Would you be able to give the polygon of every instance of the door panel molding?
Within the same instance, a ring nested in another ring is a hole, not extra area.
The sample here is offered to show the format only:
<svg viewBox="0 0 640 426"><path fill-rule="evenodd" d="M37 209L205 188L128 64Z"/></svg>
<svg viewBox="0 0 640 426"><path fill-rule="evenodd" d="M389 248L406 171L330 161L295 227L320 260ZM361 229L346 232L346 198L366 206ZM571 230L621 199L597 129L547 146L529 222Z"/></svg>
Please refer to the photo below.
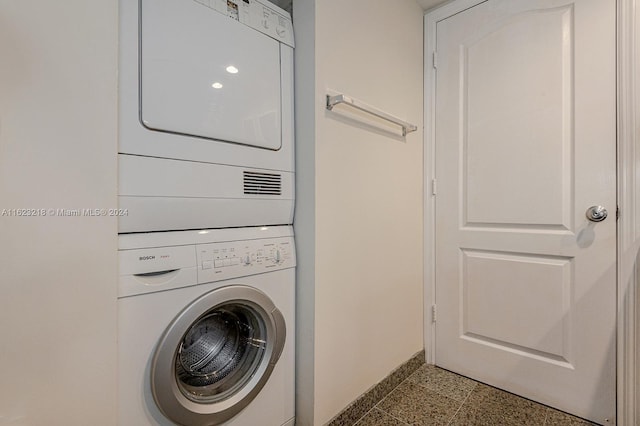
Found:
<svg viewBox="0 0 640 426"><path fill-rule="evenodd" d="M572 157L574 150L574 43L573 4L556 8L527 10L482 28L478 33L462 41L459 52L460 82L460 131L463 196L462 226L472 226L490 224L520 228L535 224L543 229L562 229L574 231L574 206L572 202L575 185ZM542 159L535 160L541 144L545 144L545 150L552 151L563 160L551 167L545 163L545 174L539 174ZM528 40L526 51L519 46L520 33L525 33L534 41ZM492 154L497 148L509 158L510 162L504 162ZM497 73L486 71L497 63L504 64ZM532 121L539 132L543 129L544 136L531 133ZM482 144L483 140L491 140L491 150ZM557 46L553 41L561 35L563 43ZM551 25L554 30L550 31L538 22ZM530 118L525 123L519 118L525 114ZM539 178L532 180L525 177L537 174ZM550 86L561 90L544 90ZM542 212L539 208L540 204L546 206ZM490 98L491 109L486 107ZM558 58L548 62L549 57Z"/></svg>
<svg viewBox="0 0 640 426"><path fill-rule="evenodd" d="M573 369L570 342L572 319L569 314L573 303L573 291L574 267L572 257L471 249L460 250L460 267L462 304L459 333L462 339L470 340L541 361ZM520 297L512 299L512 303L496 303L504 293L517 293ZM517 311L518 321L508 322L496 320ZM510 280L503 276L506 270L510 276L526 277L526 279Z"/></svg>

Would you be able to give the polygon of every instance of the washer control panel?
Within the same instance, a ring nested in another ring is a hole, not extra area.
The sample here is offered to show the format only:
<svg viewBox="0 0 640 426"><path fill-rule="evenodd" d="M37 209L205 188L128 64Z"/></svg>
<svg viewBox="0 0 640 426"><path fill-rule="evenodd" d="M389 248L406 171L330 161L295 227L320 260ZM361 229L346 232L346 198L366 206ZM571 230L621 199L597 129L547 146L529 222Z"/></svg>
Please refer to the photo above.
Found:
<svg viewBox="0 0 640 426"><path fill-rule="evenodd" d="M279 269L295 267L295 252L292 238L284 237L264 240L253 240L200 244L196 245L197 266L198 274L198 283L205 283L225 279L256 274Z"/></svg>
<svg viewBox="0 0 640 426"><path fill-rule="evenodd" d="M180 231L161 233L125 234L119 236L119 273L118 296L120 298L202 284L292 268L296 267L295 247L291 227L280 226L261 229L233 229L190 231ZM265 237L255 238L257 232Z"/></svg>

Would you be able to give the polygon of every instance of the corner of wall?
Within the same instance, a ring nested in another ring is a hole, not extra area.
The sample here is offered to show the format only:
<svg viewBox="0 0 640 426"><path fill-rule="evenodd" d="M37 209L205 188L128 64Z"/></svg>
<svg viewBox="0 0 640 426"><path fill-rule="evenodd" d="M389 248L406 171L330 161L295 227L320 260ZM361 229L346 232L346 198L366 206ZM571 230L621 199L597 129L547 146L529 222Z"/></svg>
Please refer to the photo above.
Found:
<svg viewBox="0 0 640 426"><path fill-rule="evenodd" d="M296 424L300 426L310 426L314 424L315 348L315 150L315 54L315 0L297 0L293 6L293 19L296 44L295 53L295 144L296 184L294 225L297 257L296 284Z"/></svg>

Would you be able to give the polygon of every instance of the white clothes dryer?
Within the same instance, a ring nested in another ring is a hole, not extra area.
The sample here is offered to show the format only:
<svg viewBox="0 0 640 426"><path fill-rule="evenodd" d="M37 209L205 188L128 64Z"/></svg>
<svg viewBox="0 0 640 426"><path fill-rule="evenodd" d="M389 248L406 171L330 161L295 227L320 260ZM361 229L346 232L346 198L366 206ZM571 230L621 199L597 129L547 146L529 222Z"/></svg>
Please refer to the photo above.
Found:
<svg viewBox="0 0 640 426"><path fill-rule="evenodd" d="M129 213L119 219L119 233L285 224L292 224L294 191L293 54L294 39L290 14L265 0L120 0L119 121L119 208Z"/></svg>
<svg viewBox="0 0 640 426"><path fill-rule="evenodd" d="M118 311L119 426L169 425L294 426L295 253L292 228L288 226L228 229L120 235L119 239L120 273Z"/></svg>

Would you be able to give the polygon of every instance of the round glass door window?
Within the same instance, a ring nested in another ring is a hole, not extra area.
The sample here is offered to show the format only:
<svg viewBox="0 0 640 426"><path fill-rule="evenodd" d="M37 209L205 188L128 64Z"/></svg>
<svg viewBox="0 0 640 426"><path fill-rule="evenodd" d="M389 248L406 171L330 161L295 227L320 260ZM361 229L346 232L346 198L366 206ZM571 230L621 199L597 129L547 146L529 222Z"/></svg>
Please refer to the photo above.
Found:
<svg viewBox="0 0 640 426"><path fill-rule="evenodd" d="M175 373L179 388L185 397L197 403L215 403L224 400L244 386L260 365L266 349L266 326L262 317L251 307L236 303L229 303L215 308L198 319L188 330L180 343L175 362Z"/></svg>
<svg viewBox="0 0 640 426"><path fill-rule="evenodd" d="M235 285L216 289L204 294L182 310L168 327L158 343L151 366L151 388L156 405L166 417L181 425L217 425L223 423L237 414L255 398L268 380L281 354L286 338L286 325L282 314L266 294L256 288L240 285Z"/></svg>

